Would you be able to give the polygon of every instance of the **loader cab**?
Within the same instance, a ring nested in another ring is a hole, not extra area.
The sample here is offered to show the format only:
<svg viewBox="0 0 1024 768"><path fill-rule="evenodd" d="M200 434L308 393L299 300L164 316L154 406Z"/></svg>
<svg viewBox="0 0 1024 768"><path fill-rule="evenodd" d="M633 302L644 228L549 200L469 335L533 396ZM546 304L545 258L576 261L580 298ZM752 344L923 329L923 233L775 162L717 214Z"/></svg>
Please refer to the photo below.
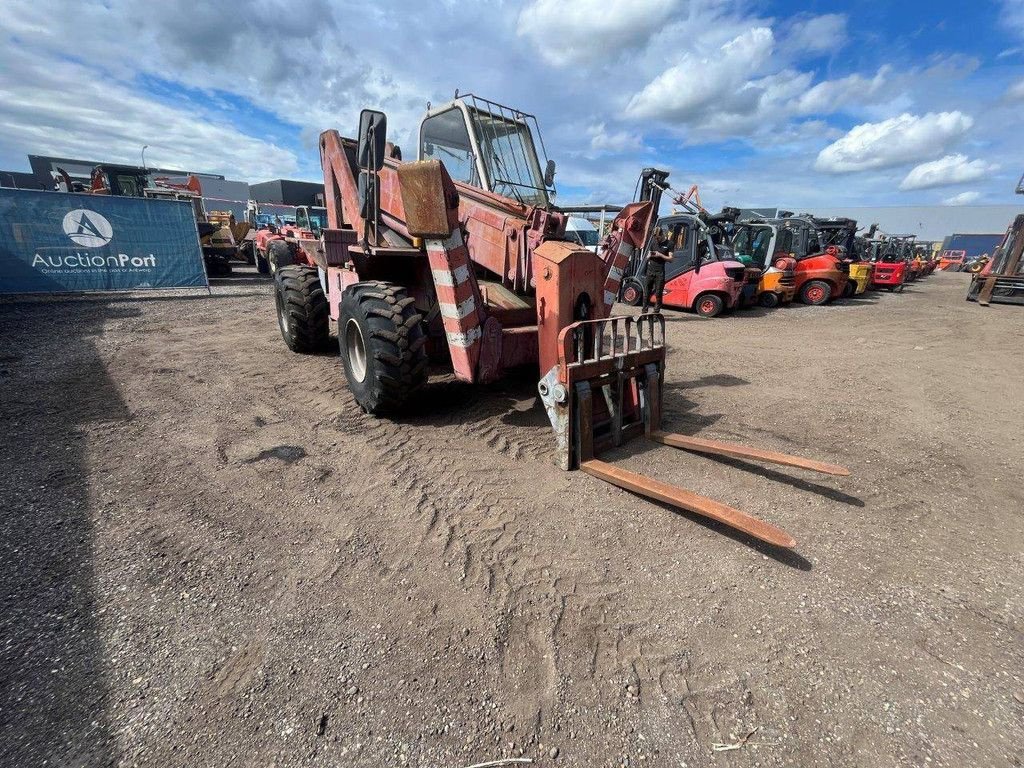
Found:
<svg viewBox="0 0 1024 768"><path fill-rule="evenodd" d="M321 233L327 226L327 214L325 208L302 206L298 206L295 212L295 225L299 228L313 233L314 237L319 237Z"/></svg>
<svg viewBox="0 0 1024 768"><path fill-rule="evenodd" d="M527 206L548 207L553 194L554 163L546 159L543 171L535 139L543 146L535 116L471 95L464 95L438 108L429 109L420 126L418 160L436 159L442 161L452 179L517 201Z"/></svg>

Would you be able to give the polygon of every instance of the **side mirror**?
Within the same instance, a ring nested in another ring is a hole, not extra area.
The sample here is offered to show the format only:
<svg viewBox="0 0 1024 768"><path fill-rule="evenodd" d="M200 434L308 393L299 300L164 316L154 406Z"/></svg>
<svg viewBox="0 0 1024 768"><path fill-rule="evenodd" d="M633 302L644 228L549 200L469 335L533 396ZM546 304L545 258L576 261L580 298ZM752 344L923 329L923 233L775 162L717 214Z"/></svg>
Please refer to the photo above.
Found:
<svg viewBox="0 0 1024 768"><path fill-rule="evenodd" d="M554 161L549 159L546 165L543 182L546 187L552 187L554 184L554 178L556 170L556 165Z"/></svg>
<svg viewBox="0 0 1024 768"><path fill-rule="evenodd" d="M386 117L384 113L378 111L365 109L361 111L358 136L357 161L359 167L364 170L376 172L380 170L384 161L387 141L386 132Z"/></svg>

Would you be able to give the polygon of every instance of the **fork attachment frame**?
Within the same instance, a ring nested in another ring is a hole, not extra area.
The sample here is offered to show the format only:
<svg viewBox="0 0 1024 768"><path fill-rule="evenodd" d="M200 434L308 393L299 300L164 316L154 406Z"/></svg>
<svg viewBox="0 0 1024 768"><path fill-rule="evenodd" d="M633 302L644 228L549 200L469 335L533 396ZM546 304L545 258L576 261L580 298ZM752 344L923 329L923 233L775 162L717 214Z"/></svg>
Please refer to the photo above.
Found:
<svg viewBox="0 0 1024 768"><path fill-rule="evenodd" d="M577 469L631 492L710 518L778 547L794 547L796 542L788 533L766 522L714 500L594 458L599 453L641 435L653 440L664 435L660 430L665 359L664 318L654 313L635 317L625 316L574 322L559 333L559 361L542 379L537 388L556 434L558 462L563 469Z"/></svg>
<svg viewBox="0 0 1024 768"><path fill-rule="evenodd" d="M636 316L622 316L576 322L563 329L559 337L559 362L539 381L538 390L556 435L559 465L565 470L576 469L603 450L618 446L632 438L660 429L662 402L662 383L665 363L664 320L658 313Z"/></svg>

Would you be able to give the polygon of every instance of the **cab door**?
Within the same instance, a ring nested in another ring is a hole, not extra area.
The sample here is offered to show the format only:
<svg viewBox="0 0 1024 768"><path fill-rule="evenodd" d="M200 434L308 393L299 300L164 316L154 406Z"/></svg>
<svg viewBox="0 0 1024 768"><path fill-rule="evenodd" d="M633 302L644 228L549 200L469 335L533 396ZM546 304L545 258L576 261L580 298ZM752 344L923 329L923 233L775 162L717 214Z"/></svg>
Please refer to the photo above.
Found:
<svg viewBox="0 0 1024 768"><path fill-rule="evenodd" d="M692 282L694 274L696 240L693 236L690 222L686 220L672 222L669 226L669 231L672 242L672 260L666 264L666 284L664 298L665 303L674 306L689 307L691 303Z"/></svg>

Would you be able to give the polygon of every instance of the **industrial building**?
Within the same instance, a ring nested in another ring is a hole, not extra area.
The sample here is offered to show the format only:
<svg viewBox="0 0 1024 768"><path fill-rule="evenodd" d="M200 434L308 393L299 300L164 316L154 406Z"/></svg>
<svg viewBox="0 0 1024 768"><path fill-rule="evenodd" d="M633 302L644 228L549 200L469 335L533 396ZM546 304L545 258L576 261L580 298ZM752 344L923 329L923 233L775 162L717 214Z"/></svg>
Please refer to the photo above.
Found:
<svg viewBox="0 0 1024 768"><path fill-rule="evenodd" d="M276 179L260 183L249 185L251 198L261 203L295 206L305 205L312 206L324 206L324 185L320 183L280 179Z"/></svg>

